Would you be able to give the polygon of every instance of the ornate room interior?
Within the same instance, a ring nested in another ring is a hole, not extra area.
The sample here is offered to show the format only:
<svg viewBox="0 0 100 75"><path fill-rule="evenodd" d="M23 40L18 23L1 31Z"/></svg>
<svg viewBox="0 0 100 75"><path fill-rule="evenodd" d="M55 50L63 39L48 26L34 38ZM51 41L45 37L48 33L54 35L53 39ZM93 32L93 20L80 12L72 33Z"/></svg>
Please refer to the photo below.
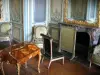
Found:
<svg viewBox="0 0 100 75"><path fill-rule="evenodd" d="M100 23L100 1L98 0L0 0L0 75L68 75L100 75ZM49 58L49 61L48 59L44 58Z"/></svg>

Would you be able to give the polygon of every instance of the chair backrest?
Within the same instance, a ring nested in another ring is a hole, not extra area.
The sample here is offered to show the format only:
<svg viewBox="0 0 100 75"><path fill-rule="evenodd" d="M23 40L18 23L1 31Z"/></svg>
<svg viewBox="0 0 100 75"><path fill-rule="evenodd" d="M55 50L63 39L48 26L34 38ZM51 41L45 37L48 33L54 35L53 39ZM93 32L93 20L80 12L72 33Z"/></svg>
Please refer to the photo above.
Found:
<svg viewBox="0 0 100 75"><path fill-rule="evenodd" d="M46 26L38 25L39 26L34 26L33 31L35 39L36 38L41 38L43 37L39 35L42 34L40 33L47 34L47 30Z"/></svg>
<svg viewBox="0 0 100 75"><path fill-rule="evenodd" d="M44 53L52 57L52 43L53 39L50 37L46 35L42 34L41 35L43 38L43 42L44 40L43 44L44 48L43 46L44 50Z"/></svg>
<svg viewBox="0 0 100 75"><path fill-rule="evenodd" d="M1 23L0 26L0 41L9 41L9 45L11 45L12 39L13 38L12 35L12 23L10 22L3 22L5 23Z"/></svg>
<svg viewBox="0 0 100 75"><path fill-rule="evenodd" d="M5 33L11 29L11 27L10 23L4 23L0 25L0 31L1 33Z"/></svg>

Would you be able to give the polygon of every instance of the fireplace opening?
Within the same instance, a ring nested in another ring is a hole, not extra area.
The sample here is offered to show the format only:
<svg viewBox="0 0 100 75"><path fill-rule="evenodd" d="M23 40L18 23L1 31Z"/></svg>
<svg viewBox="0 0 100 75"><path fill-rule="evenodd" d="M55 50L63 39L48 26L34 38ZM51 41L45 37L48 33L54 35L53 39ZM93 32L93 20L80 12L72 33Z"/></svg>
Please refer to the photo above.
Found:
<svg viewBox="0 0 100 75"><path fill-rule="evenodd" d="M87 60L88 58L88 54L90 41L90 37L88 33L86 32L77 32L76 36L76 40L75 53L77 57L83 59Z"/></svg>

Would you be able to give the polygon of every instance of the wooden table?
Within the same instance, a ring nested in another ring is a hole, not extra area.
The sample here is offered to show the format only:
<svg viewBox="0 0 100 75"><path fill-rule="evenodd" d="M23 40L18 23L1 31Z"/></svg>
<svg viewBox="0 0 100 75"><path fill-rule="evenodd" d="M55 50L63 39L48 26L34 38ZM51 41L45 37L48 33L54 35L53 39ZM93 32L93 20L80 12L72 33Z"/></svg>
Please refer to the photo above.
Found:
<svg viewBox="0 0 100 75"><path fill-rule="evenodd" d="M34 44L27 43L26 45L25 43L18 46L19 45L13 45L11 50L10 54L17 62L18 75L20 75L20 68L22 64L26 64L26 68L27 66L27 61L31 58L36 56L37 54L39 56L38 61L38 71L40 74L40 65L41 55L40 48L39 48Z"/></svg>

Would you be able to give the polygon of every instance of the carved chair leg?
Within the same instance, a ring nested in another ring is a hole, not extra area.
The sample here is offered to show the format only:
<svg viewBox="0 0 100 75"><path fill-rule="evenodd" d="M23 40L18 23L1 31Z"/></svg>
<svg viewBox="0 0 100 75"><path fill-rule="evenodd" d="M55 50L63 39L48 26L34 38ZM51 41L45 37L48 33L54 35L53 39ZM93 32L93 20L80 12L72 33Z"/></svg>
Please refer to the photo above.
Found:
<svg viewBox="0 0 100 75"><path fill-rule="evenodd" d="M25 64L25 68L27 68L27 61Z"/></svg>
<svg viewBox="0 0 100 75"><path fill-rule="evenodd" d="M3 75L5 75L4 69L3 66L3 61L1 64L1 67Z"/></svg>
<svg viewBox="0 0 100 75"><path fill-rule="evenodd" d="M20 75L20 70L21 64L17 63L17 67L18 75Z"/></svg>
<svg viewBox="0 0 100 75"><path fill-rule="evenodd" d="M91 68L92 62L90 62L89 67L90 68Z"/></svg>
<svg viewBox="0 0 100 75"><path fill-rule="evenodd" d="M64 56L63 58L63 66L64 64Z"/></svg>
<svg viewBox="0 0 100 75"><path fill-rule="evenodd" d="M43 63L44 57L45 56L42 56L41 63Z"/></svg>
<svg viewBox="0 0 100 75"><path fill-rule="evenodd" d="M92 62L90 59L89 70L90 71L91 70Z"/></svg>
<svg viewBox="0 0 100 75"><path fill-rule="evenodd" d="M50 66L52 61L50 60L48 67L48 70Z"/></svg>

